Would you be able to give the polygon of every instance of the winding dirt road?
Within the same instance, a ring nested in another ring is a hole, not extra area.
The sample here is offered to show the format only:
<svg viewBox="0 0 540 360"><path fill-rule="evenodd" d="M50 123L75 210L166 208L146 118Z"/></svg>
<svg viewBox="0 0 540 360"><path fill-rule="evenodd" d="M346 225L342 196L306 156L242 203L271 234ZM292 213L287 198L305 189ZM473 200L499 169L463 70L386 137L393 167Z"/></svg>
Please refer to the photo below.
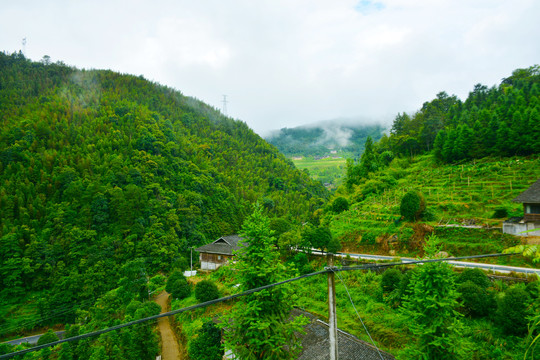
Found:
<svg viewBox="0 0 540 360"><path fill-rule="evenodd" d="M181 360L180 349L175 335L171 327L168 317L158 318L158 326L161 336L162 343L161 360ZM156 297L154 301L161 307L161 313L168 312L168 302L169 294L164 291Z"/></svg>

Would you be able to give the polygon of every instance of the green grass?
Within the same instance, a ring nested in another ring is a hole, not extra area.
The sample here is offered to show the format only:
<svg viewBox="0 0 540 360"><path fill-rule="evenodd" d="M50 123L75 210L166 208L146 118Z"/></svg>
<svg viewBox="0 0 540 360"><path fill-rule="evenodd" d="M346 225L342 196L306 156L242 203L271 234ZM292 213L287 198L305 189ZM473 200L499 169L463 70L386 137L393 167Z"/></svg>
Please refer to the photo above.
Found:
<svg viewBox="0 0 540 360"><path fill-rule="evenodd" d="M313 159L313 157L304 157L300 160L291 159L296 167L302 170L307 170L312 178L323 183L331 184L330 188L335 188L341 184L346 168L346 158L333 158L333 157L317 160Z"/></svg>

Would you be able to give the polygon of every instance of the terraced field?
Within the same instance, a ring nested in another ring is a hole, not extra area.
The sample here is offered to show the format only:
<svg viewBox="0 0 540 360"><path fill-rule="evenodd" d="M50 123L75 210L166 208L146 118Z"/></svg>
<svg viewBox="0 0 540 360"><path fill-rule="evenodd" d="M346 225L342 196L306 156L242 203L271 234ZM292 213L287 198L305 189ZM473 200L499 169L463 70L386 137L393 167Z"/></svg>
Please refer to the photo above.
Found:
<svg viewBox="0 0 540 360"><path fill-rule="evenodd" d="M350 246L354 244L373 245L381 234L394 234L401 240L407 241L413 238L413 226L405 227L398 223L400 200L409 190L419 190L425 199L429 215L425 222L431 226L442 224L477 225L486 227L500 227L503 219L493 219L495 209L503 207L508 210L509 216L517 216L522 214L522 205L511 201L540 177L540 158L485 159L461 165L437 165L432 156L428 155L411 160L407 159L399 159L394 161L389 168L375 174L363 184L356 188L353 194L345 195L351 204L350 209L338 215L331 215L326 219L331 225L334 235Z"/></svg>

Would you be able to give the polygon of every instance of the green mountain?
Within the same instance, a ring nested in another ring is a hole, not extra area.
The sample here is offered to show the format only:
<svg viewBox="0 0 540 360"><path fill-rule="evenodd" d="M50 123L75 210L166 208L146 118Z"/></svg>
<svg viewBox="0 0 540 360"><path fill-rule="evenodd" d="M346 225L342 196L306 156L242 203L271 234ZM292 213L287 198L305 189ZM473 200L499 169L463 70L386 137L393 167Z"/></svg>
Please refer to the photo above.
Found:
<svg viewBox="0 0 540 360"><path fill-rule="evenodd" d="M265 139L275 146L284 154L288 157L297 156L313 156L320 157L330 155L332 151L340 153L345 153L352 157L357 157L363 150L364 144L369 136L374 140L379 140L382 136L385 129L382 125L369 125L357 124L340 121L329 121L313 125L290 128L283 128L273 133Z"/></svg>
<svg viewBox="0 0 540 360"><path fill-rule="evenodd" d="M1 302L15 302L29 292L39 292L38 302L41 313L48 315L50 323L73 320L76 304L93 299L118 285L122 265L136 260L144 273L149 274L182 267L190 247L200 245L219 236L236 233L255 202L261 203L269 215L300 223L324 203L328 195L326 189L295 168L293 164L251 130L245 123L227 118L211 107L170 88L153 83L141 77L119 74L111 71L79 70L61 63L31 62L20 54L0 54L0 294Z"/></svg>
<svg viewBox="0 0 540 360"><path fill-rule="evenodd" d="M424 103L421 109L411 115L404 113L396 115L389 137L382 138L380 146L392 151L396 154L421 154L433 151L438 159L448 163L481 158L488 156L506 156L539 154L540 150L540 66L536 65L525 69L516 69L497 86L488 87L481 84L476 84L464 102L454 96L450 96L444 91L439 93L435 99Z"/></svg>

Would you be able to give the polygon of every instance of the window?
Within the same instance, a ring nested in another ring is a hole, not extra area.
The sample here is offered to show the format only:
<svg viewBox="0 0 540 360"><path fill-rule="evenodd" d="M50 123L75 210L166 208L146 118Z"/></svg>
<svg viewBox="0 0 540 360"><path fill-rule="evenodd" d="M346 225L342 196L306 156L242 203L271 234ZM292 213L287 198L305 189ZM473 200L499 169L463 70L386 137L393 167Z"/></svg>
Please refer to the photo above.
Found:
<svg viewBox="0 0 540 360"><path fill-rule="evenodd" d="M525 209L525 213L530 214L540 214L540 204L526 204Z"/></svg>

